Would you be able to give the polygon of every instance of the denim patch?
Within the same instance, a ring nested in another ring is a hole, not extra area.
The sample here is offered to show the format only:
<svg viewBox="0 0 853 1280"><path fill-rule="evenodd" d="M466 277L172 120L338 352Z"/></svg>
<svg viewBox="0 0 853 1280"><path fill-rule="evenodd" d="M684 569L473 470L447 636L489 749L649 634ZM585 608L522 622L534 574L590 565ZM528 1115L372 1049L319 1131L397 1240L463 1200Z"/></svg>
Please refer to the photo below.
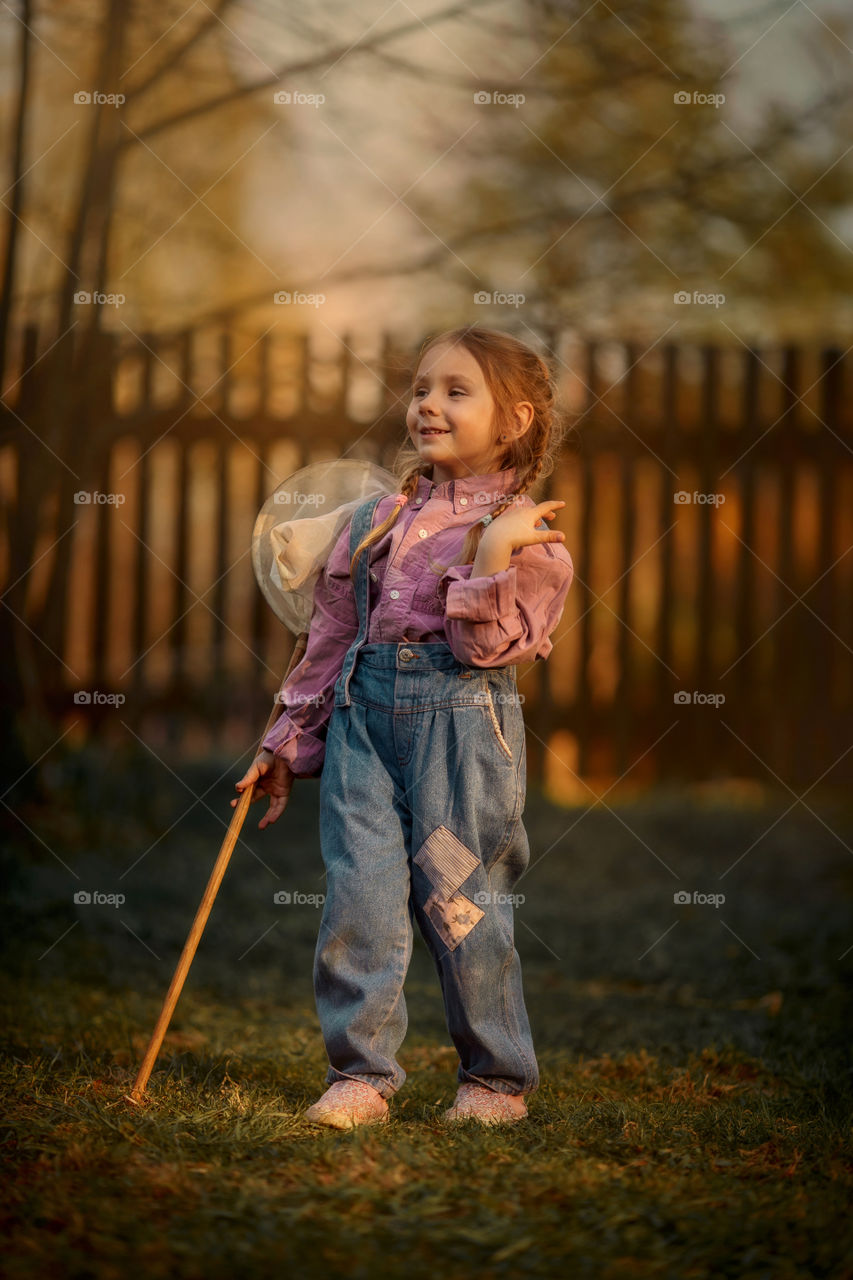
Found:
<svg viewBox="0 0 853 1280"><path fill-rule="evenodd" d="M484 911L462 894L454 893L448 898L441 897L436 889L430 896L424 906L424 911L449 950L454 950L483 917Z"/></svg>
<svg viewBox="0 0 853 1280"><path fill-rule="evenodd" d="M461 885L481 865L479 860L446 826L440 825L429 835L413 859L422 869L442 898L450 898Z"/></svg>

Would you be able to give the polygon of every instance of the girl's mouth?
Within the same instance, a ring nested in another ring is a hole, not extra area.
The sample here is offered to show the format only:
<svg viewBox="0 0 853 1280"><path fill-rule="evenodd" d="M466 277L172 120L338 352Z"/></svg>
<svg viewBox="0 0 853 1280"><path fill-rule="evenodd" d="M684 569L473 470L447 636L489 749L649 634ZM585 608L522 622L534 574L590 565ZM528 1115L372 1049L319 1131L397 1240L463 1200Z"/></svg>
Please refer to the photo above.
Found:
<svg viewBox="0 0 853 1280"><path fill-rule="evenodd" d="M445 429L431 428L421 428L419 433L423 436L428 436L439 435L448 433Z"/></svg>

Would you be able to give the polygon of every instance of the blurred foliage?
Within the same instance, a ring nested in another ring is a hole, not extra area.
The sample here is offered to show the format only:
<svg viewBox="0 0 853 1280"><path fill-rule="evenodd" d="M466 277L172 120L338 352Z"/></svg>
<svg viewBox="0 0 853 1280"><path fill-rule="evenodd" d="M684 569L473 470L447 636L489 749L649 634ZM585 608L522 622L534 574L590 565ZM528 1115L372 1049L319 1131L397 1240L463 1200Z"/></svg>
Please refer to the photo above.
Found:
<svg viewBox="0 0 853 1280"><path fill-rule="evenodd" d="M521 105L485 104L477 130L468 139L470 177L460 198L425 197L417 205L422 216L463 259L448 263L462 282L468 267L477 266L483 290L521 291L526 301L520 314L528 323L575 324L583 332L619 336L655 335L677 321L680 338L720 331L720 320L753 336L812 337L850 326L849 299L853 275L849 232L853 137L850 64L853 18L840 12L831 24L814 17L812 46L799 45L803 73L808 67L819 89L807 108L780 83L750 85L750 50L788 11L786 3L713 18L681 0L590 6L582 0L530 0L524 7L540 56L490 89L524 97ZM710 305L672 306L675 292L725 295L724 311ZM746 110L753 94L761 105Z"/></svg>

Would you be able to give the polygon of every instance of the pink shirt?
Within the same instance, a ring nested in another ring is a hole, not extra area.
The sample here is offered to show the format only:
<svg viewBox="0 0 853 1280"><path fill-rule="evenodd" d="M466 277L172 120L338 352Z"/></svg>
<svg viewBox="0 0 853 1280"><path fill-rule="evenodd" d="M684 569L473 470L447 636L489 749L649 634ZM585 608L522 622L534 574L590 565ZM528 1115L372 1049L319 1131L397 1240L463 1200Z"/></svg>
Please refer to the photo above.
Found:
<svg viewBox="0 0 853 1280"><path fill-rule="evenodd" d="M553 647L548 637L560 619L573 575L572 559L562 543L529 544L513 551L509 568L485 577L471 578L472 564L456 566L467 530L487 513L516 482L516 470L505 471L436 483L422 476L412 499L404 506L390 532L361 555L369 554L370 612L367 643L446 642L459 662L474 667L500 667L546 658ZM325 735L334 705L334 686L342 670L344 658L358 631L357 605L349 573L349 521L338 539L317 582L306 652L280 690L284 709L262 746L285 760L298 778L320 776L325 753ZM380 526L401 498L400 494L383 496L374 512L372 528ZM430 564L453 566L440 575L430 570ZM536 505L526 493L516 500L527 506Z"/></svg>

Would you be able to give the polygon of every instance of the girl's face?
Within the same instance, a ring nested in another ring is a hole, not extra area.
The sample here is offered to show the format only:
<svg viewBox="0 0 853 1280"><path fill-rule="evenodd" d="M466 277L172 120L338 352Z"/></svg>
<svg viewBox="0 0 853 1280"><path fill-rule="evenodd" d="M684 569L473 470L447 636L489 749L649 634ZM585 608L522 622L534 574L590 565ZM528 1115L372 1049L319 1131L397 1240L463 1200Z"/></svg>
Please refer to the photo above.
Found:
<svg viewBox="0 0 853 1280"><path fill-rule="evenodd" d="M499 468L499 447L494 439L494 401L477 360L463 345L443 344L429 349L418 369L406 421L409 434L422 459L432 463L433 483L491 473Z"/></svg>

